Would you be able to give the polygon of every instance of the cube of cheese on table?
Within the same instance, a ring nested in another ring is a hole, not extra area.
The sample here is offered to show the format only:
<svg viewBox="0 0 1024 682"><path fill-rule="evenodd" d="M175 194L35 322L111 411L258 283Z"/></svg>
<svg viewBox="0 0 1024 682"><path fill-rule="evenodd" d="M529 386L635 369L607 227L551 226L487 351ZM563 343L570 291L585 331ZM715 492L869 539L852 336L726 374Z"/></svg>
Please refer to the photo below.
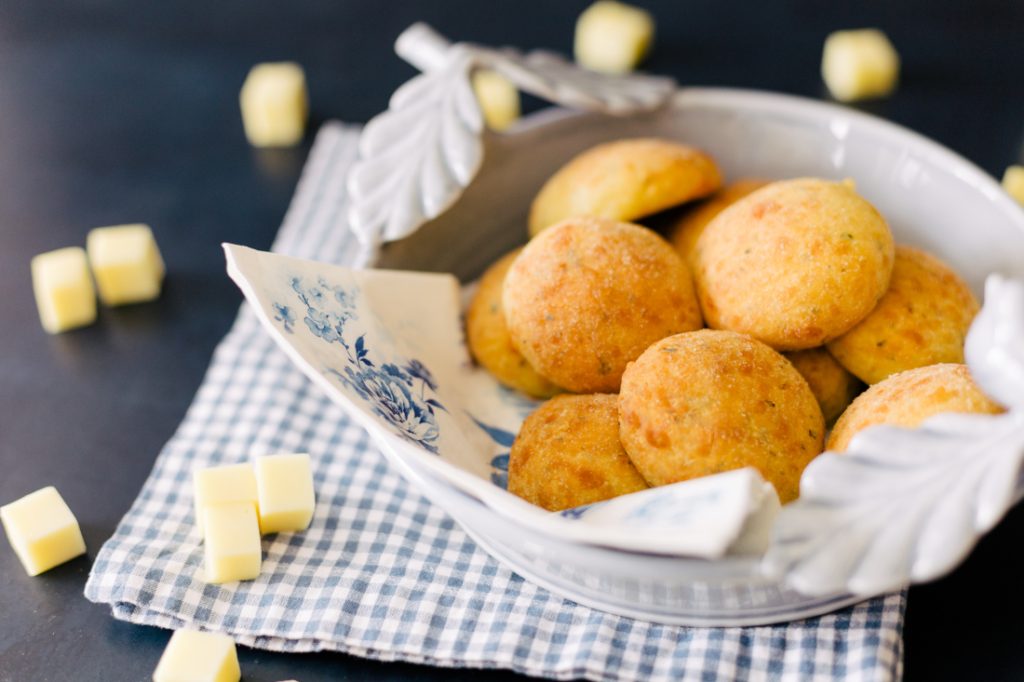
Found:
<svg viewBox="0 0 1024 682"><path fill-rule="evenodd" d="M85 251L78 247L68 247L36 255L31 262L33 287L42 326L47 332L54 334L91 324L97 317L96 294Z"/></svg>
<svg viewBox="0 0 1024 682"><path fill-rule="evenodd" d="M305 530L309 526L314 512L315 496L310 459L307 454L280 454L257 458L255 465L261 533L270 533Z"/></svg>
<svg viewBox="0 0 1024 682"><path fill-rule="evenodd" d="M203 513L204 554L206 581L210 583L221 583L255 579L259 576L262 562L262 549L256 508L250 502L223 502L206 505Z"/></svg>
<svg viewBox="0 0 1024 682"><path fill-rule="evenodd" d="M494 130L501 131L506 129L520 117L521 109L519 92L509 80L500 74L490 70L483 69L475 72L472 79L473 87L487 126Z"/></svg>
<svg viewBox="0 0 1024 682"><path fill-rule="evenodd" d="M822 76L829 90L834 98L841 101L849 101L886 96L894 90L898 80L900 62L898 54L884 33L875 29L833 32L825 41L822 63Z"/></svg>
<svg viewBox="0 0 1024 682"><path fill-rule="evenodd" d="M193 489L196 521L201 527L203 523L203 511L209 504L228 502L249 502L256 510L257 500L257 491L255 474L252 465L248 463L225 465L194 470L193 475Z"/></svg>
<svg viewBox="0 0 1024 682"><path fill-rule="evenodd" d="M86 548L77 520L57 490L51 486L43 488L7 505L0 507L0 521L15 552L30 576L37 575L84 553Z"/></svg>
<svg viewBox="0 0 1024 682"><path fill-rule="evenodd" d="M235 644L231 638L223 634L185 629L181 629L173 634L153 674L153 682L238 682L241 677Z"/></svg>
<svg viewBox="0 0 1024 682"><path fill-rule="evenodd" d="M1002 179L1002 185L1006 192L1024 207L1024 166L1015 165L1007 168Z"/></svg>
<svg viewBox="0 0 1024 682"><path fill-rule="evenodd" d="M112 306L153 300L159 296L165 272L165 266L150 227L142 223L95 228L87 235L87 249L89 260L97 285L101 301L106 305Z"/></svg>
<svg viewBox="0 0 1024 682"><path fill-rule="evenodd" d="M578 18L575 32L574 51L576 60L580 65L595 71L614 74L621 74L633 71L646 55L653 41L654 23L650 14L639 8L611 0L599 0L584 11Z"/></svg>
<svg viewBox="0 0 1024 682"><path fill-rule="evenodd" d="M257 64L251 69L240 93L240 103L245 133L250 143L257 147L280 146L292 146L299 143L303 138L308 111L308 98L304 73L298 64L291 62Z"/></svg>

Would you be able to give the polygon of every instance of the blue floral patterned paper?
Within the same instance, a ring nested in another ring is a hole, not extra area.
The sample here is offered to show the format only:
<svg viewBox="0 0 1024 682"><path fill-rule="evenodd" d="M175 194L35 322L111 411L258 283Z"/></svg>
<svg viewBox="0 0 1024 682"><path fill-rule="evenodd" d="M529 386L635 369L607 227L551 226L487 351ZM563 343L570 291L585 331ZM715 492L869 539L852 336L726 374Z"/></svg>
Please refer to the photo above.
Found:
<svg viewBox="0 0 1024 682"><path fill-rule="evenodd" d="M330 284L320 277L314 285L305 285L302 278L294 276L290 280L290 287L303 311L303 321L310 332L327 344L338 344L344 351L347 362L342 368L328 367L325 371L357 394L371 408L372 412L387 422L395 433L435 454L440 433L436 411L446 409L434 396L438 386L430 370L417 359L389 363L372 360L364 331L352 340L347 328L350 322L358 319L357 304L359 289ZM294 333L295 314L288 305L276 301L272 306L275 318L287 332Z"/></svg>

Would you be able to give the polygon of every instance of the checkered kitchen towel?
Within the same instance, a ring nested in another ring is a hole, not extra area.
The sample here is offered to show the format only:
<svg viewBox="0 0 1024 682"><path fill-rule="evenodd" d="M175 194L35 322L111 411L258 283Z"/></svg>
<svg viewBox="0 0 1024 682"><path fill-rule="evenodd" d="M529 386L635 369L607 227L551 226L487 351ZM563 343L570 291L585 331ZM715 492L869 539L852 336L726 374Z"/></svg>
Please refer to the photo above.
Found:
<svg viewBox="0 0 1024 682"><path fill-rule="evenodd" d="M283 651L335 650L376 658L463 667L508 668L538 676L602 680L719 679L893 680L901 676L904 594L875 599L830 615L779 626L740 628L671 627L609 615L562 599L520 578L479 549L447 515L427 502L376 452L368 437L290 363L244 306L234 326L215 352L212 364L180 428L161 453L141 493L95 561L85 594L90 600L111 604L115 618L173 628L189 625L226 632L243 644ZM191 472L195 467L239 461L276 451L308 451L313 457L318 509L308 532L265 537L263 573L257 581L218 586L202 580L202 553L192 511ZM274 250L296 256L346 263L357 255L352 238L338 227L345 201L344 176L355 155L357 130L332 123L321 130Z"/></svg>

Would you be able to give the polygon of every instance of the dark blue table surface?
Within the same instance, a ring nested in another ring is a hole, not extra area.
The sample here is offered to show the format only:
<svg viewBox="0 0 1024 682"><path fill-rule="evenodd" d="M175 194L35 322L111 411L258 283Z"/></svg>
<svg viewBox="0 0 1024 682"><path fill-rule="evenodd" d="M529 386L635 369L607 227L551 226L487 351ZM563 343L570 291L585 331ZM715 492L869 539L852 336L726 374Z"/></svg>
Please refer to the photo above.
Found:
<svg viewBox="0 0 1024 682"><path fill-rule="evenodd" d="M219 242L231 241L263 248L270 246L309 148L258 152L245 144L236 97L247 70L254 62L295 58L308 72L314 127L326 118L360 122L382 110L395 87L414 73L392 53L391 42L411 22L425 19L451 38L570 51L574 19L586 3L521 0L399 3L310 0L298 2L168 2L4 0L0 5L0 504L47 484L56 485L79 517L90 553L33 580L26 577L6 543L0 540L0 682L147 680L168 638L168 632L114 621L105 607L88 603L81 594L92 557L127 510L160 449L184 414L216 343L228 329L241 298L224 274ZM877 26L887 31L903 57L903 84L892 98L860 107L940 140L996 176L1024 155L1024 3L939 1L840 3L685 1L643 2L658 18L657 45L648 66L688 84L740 86L826 98L818 69L822 40L832 29ZM905 633L907 680L1024 680L1024 554L1018 551L1024 528L1024 512L1010 514L953 576L911 590ZM29 259L38 252L82 242L91 226L147 221L156 231L171 275L158 303L101 311L100 325L50 338L38 325L30 284ZM242 649L239 654L246 680L471 679L482 673L373 662L339 654L285 655ZM486 679L511 679L513 673L488 672Z"/></svg>

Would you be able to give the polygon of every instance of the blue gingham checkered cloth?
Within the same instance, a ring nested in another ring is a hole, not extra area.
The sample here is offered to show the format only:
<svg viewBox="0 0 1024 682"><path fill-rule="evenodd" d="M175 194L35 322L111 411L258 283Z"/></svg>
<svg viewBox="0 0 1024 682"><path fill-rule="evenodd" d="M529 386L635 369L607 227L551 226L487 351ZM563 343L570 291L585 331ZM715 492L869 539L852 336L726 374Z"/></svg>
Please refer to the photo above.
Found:
<svg viewBox="0 0 1024 682"><path fill-rule="evenodd" d="M216 351L211 366L181 426L161 453L137 500L97 556L85 592L90 600L111 604L115 618L176 629L186 625L226 632L245 645L284 651L336 650L373 658L462 667L508 668L536 676L601 680L735 679L892 680L901 677L904 594L875 599L830 615L777 626L738 628L694 628L666 626L611 615L567 601L518 577L478 548L450 518L419 495L375 450L367 435L300 373L260 327L254 315L245 307ZM259 580L220 586L203 582L202 551L192 513L191 474L195 467L243 461L260 454L302 450L312 455L318 506L309 531L264 538L264 565ZM274 249L288 255L347 263L357 256L357 245L339 226L345 201L345 174L355 155L358 130L331 123L321 130Z"/></svg>

